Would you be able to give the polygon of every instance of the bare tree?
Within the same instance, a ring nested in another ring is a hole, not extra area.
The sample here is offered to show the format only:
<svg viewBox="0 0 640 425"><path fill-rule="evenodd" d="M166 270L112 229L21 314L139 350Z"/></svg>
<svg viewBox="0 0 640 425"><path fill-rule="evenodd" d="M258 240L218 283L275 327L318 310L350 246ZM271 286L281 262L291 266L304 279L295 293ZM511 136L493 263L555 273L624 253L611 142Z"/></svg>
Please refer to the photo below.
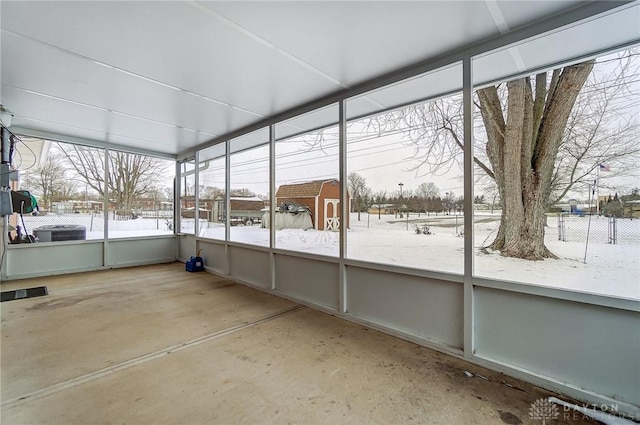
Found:
<svg viewBox="0 0 640 425"><path fill-rule="evenodd" d="M110 199L114 202L117 210L130 210L134 200L149 193L158 184L158 179L166 173L165 165L162 161L149 156L115 151L110 151L107 159L108 165L108 171L105 182L105 152L99 149L77 145L67 145L59 144L59 148L81 180L103 197L106 190Z"/></svg>
<svg viewBox="0 0 640 425"><path fill-rule="evenodd" d="M418 186L417 191L417 196L421 203L425 212L428 213L431 209L431 205L433 200L439 196L439 190L436 185L432 181L427 183L422 183Z"/></svg>
<svg viewBox="0 0 640 425"><path fill-rule="evenodd" d="M386 202L386 191L379 191L372 195L372 200L376 203L378 210L378 217L380 220L381 216L381 212L383 203Z"/></svg>
<svg viewBox="0 0 640 425"><path fill-rule="evenodd" d="M201 199L214 199L224 194L224 190L214 186L206 186L200 185L199 193Z"/></svg>
<svg viewBox="0 0 640 425"><path fill-rule="evenodd" d="M367 187L366 179L356 173L350 173L347 178L348 182L348 186L351 198L352 206L358 214L358 222L361 218L361 212L368 208L372 200L371 189Z"/></svg>
<svg viewBox="0 0 640 425"><path fill-rule="evenodd" d="M592 183L598 167L602 164L608 165L609 172L600 176L600 186L612 188L606 183L615 177L628 175L637 170L638 155L640 151L640 147L637 143L639 99L637 89L634 91L632 84L637 84L637 79L640 74L640 65L637 52L622 52L616 57L602 62L601 66L613 69L607 73L592 73L580 93L570 114L557 157L551 188L550 205L557 203L577 186L585 186Z"/></svg>
<svg viewBox="0 0 640 425"><path fill-rule="evenodd" d="M489 247L498 250L505 256L537 260L555 256L544 246L544 228L547 207L584 181L594 177L593 171L603 163L615 163L623 174L637 162L640 147L635 139L638 127L638 116L628 112L631 106L638 106L638 95L629 93L630 82L636 82L639 71L636 51L620 53L619 58L609 59L592 75L593 60L476 90L476 102L480 115L476 122L481 125L474 136L487 141L474 146L474 164L496 183L502 212L500 226L496 237ZM396 110L377 117L369 123L378 133L404 129L410 143L414 146L417 162L413 168L418 173L442 173L461 163L463 143L463 118L461 97L457 95Z"/></svg>
<svg viewBox="0 0 640 425"><path fill-rule="evenodd" d="M230 196L243 197L253 197L257 195L254 192L247 188L237 188L235 189L231 189L230 192Z"/></svg>
<svg viewBox="0 0 640 425"><path fill-rule="evenodd" d="M39 203L41 207L47 209L51 208L51 204L57 195L61 195L66 194L65 188L69 188L68 180L65 177L65 169L60 163L60 156L54 154L47 157L39 168L30 172L25 178L27 185L31 191L36 192L40 195L40 199Z"/></svg>

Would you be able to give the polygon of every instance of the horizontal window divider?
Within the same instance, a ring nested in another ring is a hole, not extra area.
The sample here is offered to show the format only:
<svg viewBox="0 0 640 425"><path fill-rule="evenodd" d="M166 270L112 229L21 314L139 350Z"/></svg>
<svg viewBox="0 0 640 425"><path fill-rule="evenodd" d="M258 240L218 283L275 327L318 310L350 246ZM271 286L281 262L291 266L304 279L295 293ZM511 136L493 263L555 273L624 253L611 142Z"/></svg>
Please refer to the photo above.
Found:
<svg viewBox="0 0 640 425"><path fill-rule="evenodd" d="M462 95L462 74L459 75L461 80L459 89L442 92L422 98L405 102L367 113L354 116L349 116L348 111L348 102L360 96L355 96L345 99L347 103L347 122L357 121L365 118L369 118L378 115L387 113L423 103L436 101L442 99L450 97L454 95ZM400 85L403 82L399 82Z"/></svg>
<svg viewBox="0 0 640 425"><path fill-rule="evenodd" d="M32 137L54 142L64 143L102 149L106 148L119 152L143 155L162 159L177 160L177 156L141 148L137 148L89 139L44 131L20 127L11 127L11 131L15 134L28 137Z"/></svg>
<svg viewBox="0 0 640 425"><path fill-rule="evenodd" d="M345 259L343 263L347 266L356 267L371 270L383 271L391 273L426 278L448 281L454 283L463 283L464 277L462 274L458 275L456 274L425 269L421 269L378 263L370 262L361 260Z"/></svg>
<svg viewBox="0 0 640 425"><path fill-rule="evenodd" d="M230 152L230 156L232 157L237 154L249 151L251 150L269 145L269 141L266 141L266 142L251 146L247 147L237 150L233 150ZM232 145L233 144L233 140L231 139L230 141Z"/></svg>
<svg viewBox="0 0 640 425"><path fill-rule="evenodd" d="M222 239L215 239L203 237L196 237L196 241L198 242L211 243L224 246L225 244L226 246L226 241Z"/></svg>
<svg viewBox="0 0 640 425"><path fill-rule="evenodd" d="M288 140L297 137L311 133L319 131L338 126L339 123L337 119L335 122L333 122L315 127L310 128L293 133L289 135L277 138L274 140L276 143ZM279 122L275 125L287 123L285 122Z"/></svg>
<svg viewBox="0 0 640 425"><path fill-rule="evenodd" d="M87 244L103 244L106 239L92 239L90 240L75 240L67 241L45 242L28 243L12 244L7 244L7 249L11 250L16 249L27 249L36 247L46 247L65 246Z"/></svg>
<svg viewBox="0 0 640 425"><path fill-rule="evenodd" d="M640 39L635 39L631 41L626 42L595 51L565 59L561 62L555 62L535 67L528 68L524 71L510 74L486 81L481 81L473 85L473 91L521 78L532 76L541 72L545 72L552 68L556 69L564 67L570 64L590 60L614 52L634 47L640 44Z"/></svg>
<svg viewBox="0 0 640 425"><path fill-rule="evenodd" d="M298 251L289 250L280 248L273 248L273 253L277 255L302 258L313 260L322 261L320 262L339 264L339 257L335 256L331 256Z"/></svg>
<svg viewBox="0 0 640 425"><path fill-rule="evenodd" d="M226 243L229 247L233 247L247 249L265 252L267 253L270 252L270 248L267 246L255 245L239 242L233 241L229 241Z"/></svg>
<svg viewBox="0 0 640 425"><path fill-rule="evenodd" d="M625 310L640 312L640 300L636 300L612 296L611 295L590 293L583 292L554 287L550 287L528 283L500 280L496 279L473 277L474 286L494 289L525 294L530 295L588 304Z"/></svg>
<svg viewBox="0 0 640 425"><path fill-rule="evenodd" d="M116 263L109 264L107 267L109 269L113 269L133 267L150 265L159 264L165 264L174 262L177 260L173 257L169 257L165 258L160 258L152 260L137 261Z"/></svg>
<svg viewBox="0 0 640 425"><path fill-rule="evenodd" d="M112 237L108 237L108 241L112 242L144 240L163 239L175 239L177 235L171 234L165 235L152 235L136 237L137 236Z"/></svg>

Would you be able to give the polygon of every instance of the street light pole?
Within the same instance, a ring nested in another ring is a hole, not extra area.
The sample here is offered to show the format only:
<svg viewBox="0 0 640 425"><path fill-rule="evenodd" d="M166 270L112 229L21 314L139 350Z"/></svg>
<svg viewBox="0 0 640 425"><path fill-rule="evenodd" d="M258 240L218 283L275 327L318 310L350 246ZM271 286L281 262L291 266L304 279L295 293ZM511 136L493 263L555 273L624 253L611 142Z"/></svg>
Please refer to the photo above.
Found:
<svg viewBox="0 0 640 425"><path fill-rule="evenodd" d="M445 192L445 202L444 206L445 210L445 214L448 215L449 211L449 192Z"/></svg>
<svg viewBox="0 0 640 425"><path fill-rule="evenodd" d="M398 208L397 208L400 214L400 218L402 218L401 206L402 198L402 188L404 184L401 182L398 184L400 188L400 198L398 201Z"/></svg>

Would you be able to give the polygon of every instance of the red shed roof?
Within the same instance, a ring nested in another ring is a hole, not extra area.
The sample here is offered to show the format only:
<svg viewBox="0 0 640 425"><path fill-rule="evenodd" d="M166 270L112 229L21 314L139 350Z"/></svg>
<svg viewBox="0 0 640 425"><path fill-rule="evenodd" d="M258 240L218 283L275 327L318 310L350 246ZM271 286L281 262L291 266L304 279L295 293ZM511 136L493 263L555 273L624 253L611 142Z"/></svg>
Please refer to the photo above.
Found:
<svg viewBox="0 0 640 425"><path fill-rule="evenodd" d="M323 183L335 181L337 184L337 180L333 179L326 180L318 180L302 183L281 185L276 192L276 198L289 198L312 197L319 196Z"/></svg>
<svg viewBox="0 0 640 425"><path fill-rule="evenodd" d="M264 201L258 198L252 197L247 198L237 197L230 197L230 206L231 210L246 211L260 211L265 205Z"/></svg>

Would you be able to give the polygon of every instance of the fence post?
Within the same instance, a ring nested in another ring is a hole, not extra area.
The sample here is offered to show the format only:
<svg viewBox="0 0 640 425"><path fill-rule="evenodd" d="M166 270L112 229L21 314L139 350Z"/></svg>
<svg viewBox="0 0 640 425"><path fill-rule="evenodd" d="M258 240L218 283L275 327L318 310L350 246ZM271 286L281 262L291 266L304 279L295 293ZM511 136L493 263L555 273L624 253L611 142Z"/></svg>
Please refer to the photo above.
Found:
<svg viewBox="0 0 640 425"><path fill-rule="evenodd" d="M560 212L557 216L558 220L558 240L562 241L566 241L565 220L565 216L561 213Z"/></svg>
<svg viewBox="0 0 640 425"><path fill-rule="evenodd" d="M617 244L617 218L614 216L610 217L609 216L608 237L608 243L611 244Z"/></svg>

